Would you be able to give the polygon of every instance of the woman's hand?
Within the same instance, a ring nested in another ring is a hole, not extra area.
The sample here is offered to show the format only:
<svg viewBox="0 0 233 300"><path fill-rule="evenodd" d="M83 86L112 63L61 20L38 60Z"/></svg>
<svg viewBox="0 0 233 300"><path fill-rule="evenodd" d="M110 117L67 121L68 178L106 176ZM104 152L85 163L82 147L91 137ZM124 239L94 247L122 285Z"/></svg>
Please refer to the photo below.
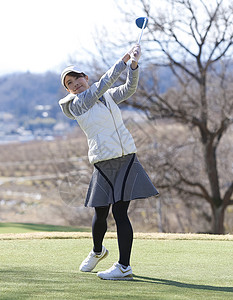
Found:
<svg viewBox="0 0 233 300"><path fill-rule="evenodd" d="M130 54L128 53L127 53L123 56L122 60L126 63L128 62L130 58Z"/></svg>
<svg viewBox="0 0 233 300"><path fill-rule="evenodd" d="M132 65L137 67L137 65L141 55L141 48L139 44L136 44L133 49L133 50L130 55L132 61Z"/></svg>
<svg viewBox="0 0 233 300"><path fill-rule="evenodd" d="M130 60L130 56L133 51L133 50L135 46L134 46L123 56L122 60L126 63Z"/></svg>
<svg viewBox="0 0 233 300"><path fill-rule="evenodd" d="M126 64L130 59L132 60L131 67L132 69L136 69L138 64L139 59L141 55L141 48L139 44L134 45L123 57L122 59Z"/></svg>

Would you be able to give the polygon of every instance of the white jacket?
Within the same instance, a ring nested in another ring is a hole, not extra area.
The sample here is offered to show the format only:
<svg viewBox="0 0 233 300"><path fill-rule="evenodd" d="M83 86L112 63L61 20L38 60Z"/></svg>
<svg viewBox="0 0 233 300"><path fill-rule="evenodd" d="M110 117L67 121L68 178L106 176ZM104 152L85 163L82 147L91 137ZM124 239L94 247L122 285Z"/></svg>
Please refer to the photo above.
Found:
<svg viewBox="0 0 233 300"><path fill-rule="evenodd" d="M138 69L134 70L129 68L125 84L112 88L113 83L118 79L123 70L127 67L121 59L116 64L105 73L98 82L94 83L89 89L78 95L69 94L58 102L65 115L71 119L76 119L82 130L83 130L87 137L89 149L88 154L90 163L94 164L100 161L107 160L136 152L136 147L133 139L123 122L120 110L118 104L127 99L134 94L137 88L139 73ZM104 96L106 102L106 106L98 99L102 96Z"/></svg>
<svg viewBox="0 0 233 300"><path fill-rule="evenodd" d="M102 102L98 100L95 105L91 108L85 113L79 116L75 117L82 130L83 130L87 137L89 149L88 153L89 161L93 164L101 161L119 157L132 153L135 153L137 150L132 136L128 130L125 126L123 122L120 110L118 106L111 97L108 92L105 92L104 97L106 101L106 107ZM90 124L95 125L90 127Z"/></svg>

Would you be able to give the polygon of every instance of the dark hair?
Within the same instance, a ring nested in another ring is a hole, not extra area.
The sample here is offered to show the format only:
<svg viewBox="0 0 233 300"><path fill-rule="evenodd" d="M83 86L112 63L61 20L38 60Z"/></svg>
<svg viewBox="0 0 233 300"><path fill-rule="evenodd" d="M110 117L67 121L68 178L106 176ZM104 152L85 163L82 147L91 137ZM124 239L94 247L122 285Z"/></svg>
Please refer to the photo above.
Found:
<svg viewBox="0 0 233 300"><path fill-rule="evenodd" d="M65 77L68 75L72 77L77 78L84 77L87 75L85 73L81 72L82 73L78 73L76 72L72 71L68 73L68 74L67 73ZM65 84L64 82L65 87L67 88ZM64 77L64 81L65 83L65 79Z"/></svg>
<svg viewBox="0 0 233 300"><path fill-rule="evenodd" d="M74 78L78 77L77 78L81 77L85 77L86 75L86 74L82 72L80 73L75 72L71 71L73 72L69 72L66 76L68 75L72 77L76 77Z"/></svg>

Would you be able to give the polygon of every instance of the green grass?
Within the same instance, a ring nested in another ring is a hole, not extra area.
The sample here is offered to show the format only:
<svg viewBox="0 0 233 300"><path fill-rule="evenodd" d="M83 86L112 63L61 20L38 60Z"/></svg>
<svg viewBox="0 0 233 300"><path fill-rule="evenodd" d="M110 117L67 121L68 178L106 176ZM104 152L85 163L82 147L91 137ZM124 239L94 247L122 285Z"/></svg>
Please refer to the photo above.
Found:
<svg viewBox="0 0 233 300"><path fill-rule="evenodd" d="M75 227L67 226L62 226L50 225L42 224L22 223L0 223L0 234L3 233L18 233L37 232L44 232L42 231L51 232L83 232L90 231L90 229L86 228Z"/></svg>
<svg viewBox="0 0 233 300"><path fill-rule="evenodd" d="M105 246L110 250L110 255L97 266L95 272L89 273L79 272L78 267L92 247L92 240L88 238L78 238L74 239L50 239L0 240L0 300L33 299L49 299L53 300L66 299L104 299L108 300L115 299L136 299L140 300L149 299L157 300L192 299L196 300L203 299L220 300L233 299L233 268L232 257L233 241L201 240L174 240L138 239L134 240L131 263L134 274L134 281L130 282L100 280L96 275L97 271L107 269L117 260L118 254L116 239L105 239Z"/></svg>

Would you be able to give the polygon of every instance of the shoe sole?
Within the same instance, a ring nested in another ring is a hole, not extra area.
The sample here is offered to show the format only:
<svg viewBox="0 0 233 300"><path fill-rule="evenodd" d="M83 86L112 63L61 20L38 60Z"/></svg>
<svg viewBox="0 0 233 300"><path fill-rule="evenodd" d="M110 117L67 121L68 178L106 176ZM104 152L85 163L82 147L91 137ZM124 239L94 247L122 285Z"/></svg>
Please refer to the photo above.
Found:
<svg viewBox="0 0 233 300"><path fill-rule="evenodd" d="M130 281L128 280L133 280L133 275L131 274L124 277L122 277L116 278L118 277L114 278L104 278L100 277L97 275L100 279L105 280L121 280L121 281L125 280Z"/></svg>
<svg viewBox="0 0 233 300"><path fill-rule="evenodd" d="M92 269L86 270L79 270L82 272L91 272L96 266L99 262L108 256L109 252L106 248L106 251L104 255L98 260L96 264Z"/></svg>

